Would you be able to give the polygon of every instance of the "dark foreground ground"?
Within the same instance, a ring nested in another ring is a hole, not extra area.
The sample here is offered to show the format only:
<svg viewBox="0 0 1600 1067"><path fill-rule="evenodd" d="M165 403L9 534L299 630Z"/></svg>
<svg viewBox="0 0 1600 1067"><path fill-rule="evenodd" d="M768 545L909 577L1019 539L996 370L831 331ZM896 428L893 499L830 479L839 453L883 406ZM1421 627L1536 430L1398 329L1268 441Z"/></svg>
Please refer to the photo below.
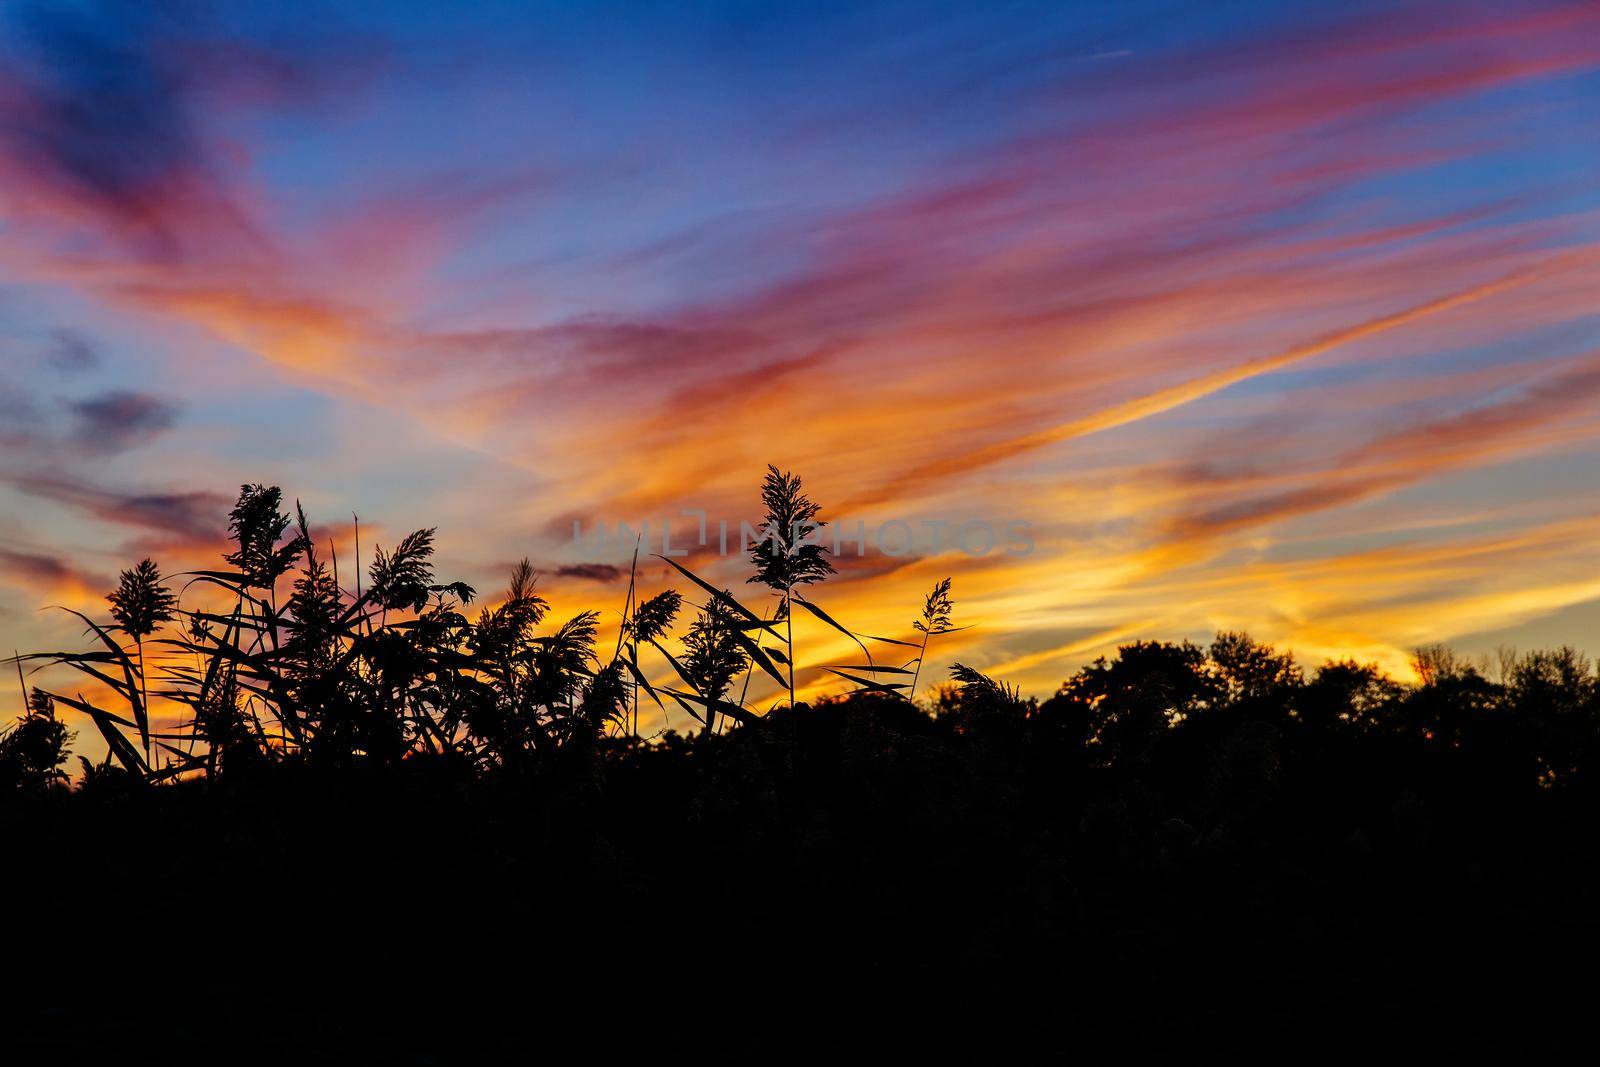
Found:
<svg viewBox="0 0 1600 1067"><path fill-rule="evenodd" d="M22 798L0 809L5 874L4 1045L19 1059L179 1058L447 1062L482 1053L599 1054L637 1047L728 1047L748 1057L979 1042L993 1051L1030 1039L1049 1052L1171 1041L1275 1046L1285 1055L1372 1033L1530 1038L1584 1023L1593 1005L1595 802L1578 769L1553 784L1515 720L1475 718L1465 732L1357 723L1245 700L1152 736L1089 727L1065 704L949 707L936 719L899 702L859 698L697 741L605 748L513 775L418 758L390 768L279 766L225 780L145 788L108 781L77 793Z"/></svg>

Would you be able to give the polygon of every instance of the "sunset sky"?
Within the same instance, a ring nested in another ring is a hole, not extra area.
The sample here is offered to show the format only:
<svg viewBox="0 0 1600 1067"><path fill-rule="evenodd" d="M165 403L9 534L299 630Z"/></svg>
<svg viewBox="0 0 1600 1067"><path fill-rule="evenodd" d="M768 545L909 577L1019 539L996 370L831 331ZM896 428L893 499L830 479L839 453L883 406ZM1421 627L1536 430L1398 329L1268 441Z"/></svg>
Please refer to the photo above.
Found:
<svg viewBox="0 0 1600 1067"><path fill-rule="evenodd" d="M519 3L20 3L0 10L0 648L76 647L79 630L42 605L96 606L122 568L149 554L168 574L214 563L239 483L276 482L352 560L351 512L360 513L363 547L437 525L440 573L494 594L514 560L531 556L557 615L622 607L628 553L572 544L572 523L674 520L678 543L694 540L690 509L754 522L766 463L797 470L829 519L1031 525L1033 553L853 553L814 600L862 632L903 637L931 583L953 574L961 633L944 638L929 661L937 678L955 657L1044 695L1081 664L1131 638L1197 639L1241 627L1314 663L1348 655L1403 674L1413 646L1444 640L1473 655L1500 645L1600 644L1600 3L1578 2L792 4ZM836 634L806 618L795 638L808 665L858 658ZM755 597L743 563L695 546L688 564ZM685 587L650 559L644 588Z"/></svg>

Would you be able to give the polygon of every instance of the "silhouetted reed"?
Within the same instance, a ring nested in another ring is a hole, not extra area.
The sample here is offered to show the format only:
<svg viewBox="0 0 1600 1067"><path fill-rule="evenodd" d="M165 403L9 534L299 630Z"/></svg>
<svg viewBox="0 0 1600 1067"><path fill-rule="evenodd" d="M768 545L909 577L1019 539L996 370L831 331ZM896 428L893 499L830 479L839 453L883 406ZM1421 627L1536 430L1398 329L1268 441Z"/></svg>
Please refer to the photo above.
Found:
<svg viewBox="0 0 1600 1067"><path fill-rule="evenodd" d="M903 639L856 632L814 598L827 561L779 535L751 559L770 605L762 611L668 557L687 589L643 594L634 568L615 641L599 644L597 611L554 620L528 560L489 606L467 585L435 576L433 530L419 530L344 572L332 545L271 486L242 487L224 569L165 576L148 560L122 574L105 623L81 614L91 648L16 656L17 671L50 669L0 740L0 823L6 852L83 931L66 953L61 925L38 925L49 946L24 949L34 999L67 983L65 1033L150 1023L127 999L143 987L181 990L188 1025L260 1041L266 1011L296 1034L333 1034L358 1059L382 1039L436 1056L497 1032L518 1049L531 1011L552 1028L616 1010L621 996L682 988L697 1011L710 990L733 1006L725 1026L781 1025L858 1009L939 1029L987 1017L1012 1025L1189 1028L1220 1020L1355 1027L1365 1019L1507 1016L1510 995L1552 997L1541 945L1580 947L1600 866L1593 858L1600 705L1593 665L1570 647L1473 663L1438 647L1418 650L1414 684L1348 660L1305 670L1289 655L1234 632L1209 643L1137 641L1077 670L1043 700L962 662L927 700L916 691L932 642L956 630L953 582L937 581ZM850 691L800 702L792 612L805 612L861 650L860 662L817 665ZM797 477L771 469L764 494L769 532L822 526ZM83 715L108 748L66 788L67 714ZM696 725L640 739L639 701ZM92 958L97 985L38 976ZM134 907L158 936L131 938L118 920ZM771 680L776 698L751 702L739 675ZM504 984L506 961L538 961Z"/></svg>

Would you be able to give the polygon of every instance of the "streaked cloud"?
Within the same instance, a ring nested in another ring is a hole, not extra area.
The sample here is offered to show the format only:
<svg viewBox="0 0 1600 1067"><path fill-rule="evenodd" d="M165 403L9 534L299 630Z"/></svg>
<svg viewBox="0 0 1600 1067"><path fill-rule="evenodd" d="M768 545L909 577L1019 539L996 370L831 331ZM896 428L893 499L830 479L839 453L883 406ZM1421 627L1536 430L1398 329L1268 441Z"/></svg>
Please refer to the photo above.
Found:
<svg viewBox="0 0 1600 1067"><path fill-rule="evenodd" d="M178 419L179 408L171 402L150 394L126 390L115 390L109 392L69 402L68 406L74 418L73 437L83 447L96 452L119 451L145 442L172 428Z"/></svg>

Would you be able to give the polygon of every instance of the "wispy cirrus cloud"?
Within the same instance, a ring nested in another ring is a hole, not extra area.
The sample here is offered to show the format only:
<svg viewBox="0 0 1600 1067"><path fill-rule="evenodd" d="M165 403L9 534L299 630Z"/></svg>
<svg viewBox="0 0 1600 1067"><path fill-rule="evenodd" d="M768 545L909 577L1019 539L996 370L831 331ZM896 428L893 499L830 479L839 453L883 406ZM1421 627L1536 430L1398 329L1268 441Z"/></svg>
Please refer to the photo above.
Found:
<svg viewBox="0 0 1600 1067"><path fill-rule="evenodd" d="M68 476L41 473L19 474L0 474L0 482L27 495L67 506L90 518L150 535L184 541L220 544L226 528L226 514L234 499L228 495L207 490L174 492L126 491L105 488Z"/></svg>

